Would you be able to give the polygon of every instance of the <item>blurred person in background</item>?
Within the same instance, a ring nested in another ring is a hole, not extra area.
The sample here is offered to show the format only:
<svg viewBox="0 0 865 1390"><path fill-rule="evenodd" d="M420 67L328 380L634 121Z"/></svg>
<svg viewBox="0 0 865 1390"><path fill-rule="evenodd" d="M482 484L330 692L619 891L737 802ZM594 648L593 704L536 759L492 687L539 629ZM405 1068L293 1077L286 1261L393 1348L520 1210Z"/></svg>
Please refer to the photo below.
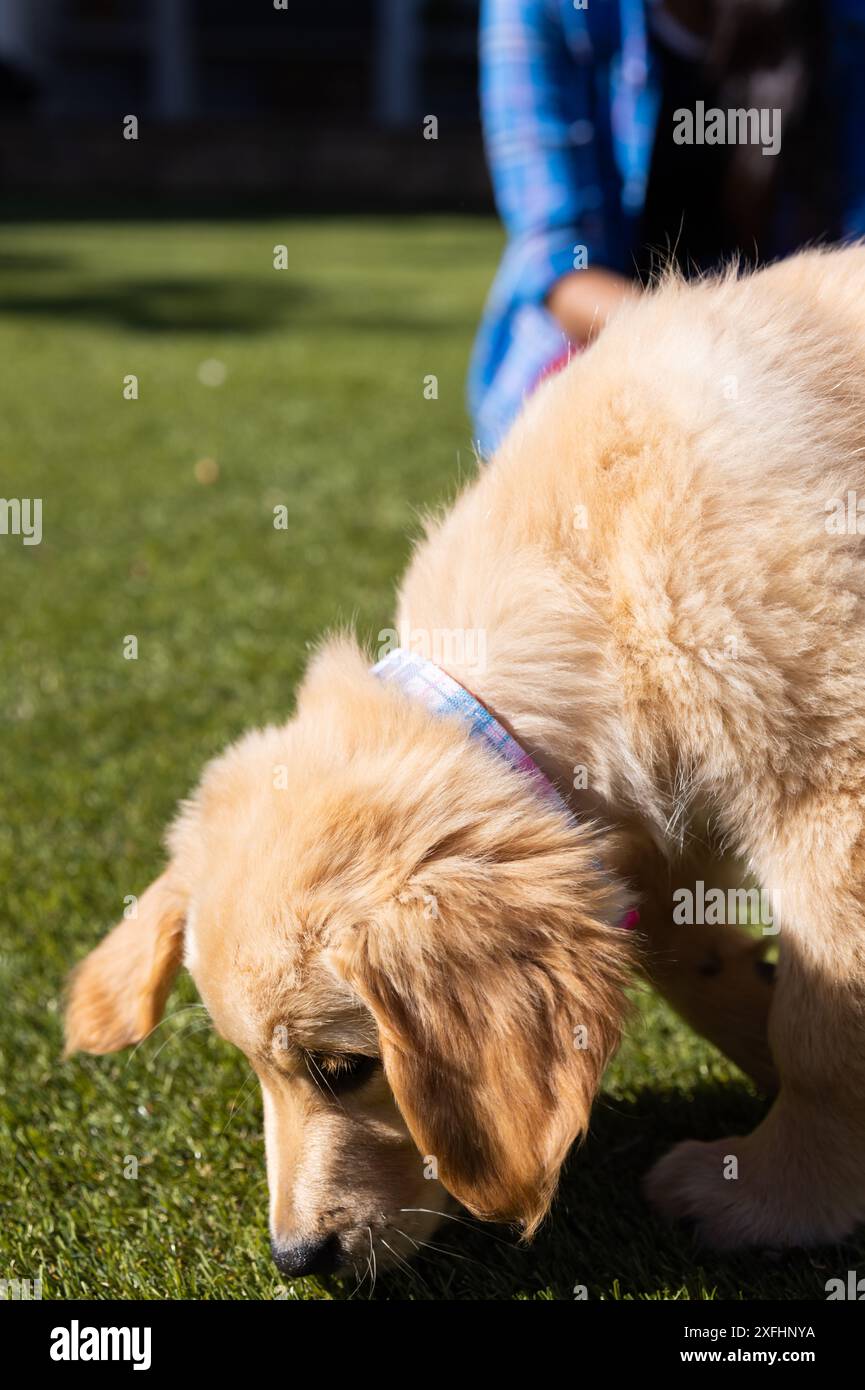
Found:
<svg viewBox="0 0 865 1390"><path fill-rule="evenodd" d="M484 311L470 367L469 398L481 454L493 452L524 400L538 382L590 342L613 310L663 264L674 261L685 274L703 273L739 253L750 262L786 255L806 243L865 234L865 0L481 0L480 77L484 137L497 204L509 240ZM712 144L706 120L713 110L762 112L762 141Z"/></svg>

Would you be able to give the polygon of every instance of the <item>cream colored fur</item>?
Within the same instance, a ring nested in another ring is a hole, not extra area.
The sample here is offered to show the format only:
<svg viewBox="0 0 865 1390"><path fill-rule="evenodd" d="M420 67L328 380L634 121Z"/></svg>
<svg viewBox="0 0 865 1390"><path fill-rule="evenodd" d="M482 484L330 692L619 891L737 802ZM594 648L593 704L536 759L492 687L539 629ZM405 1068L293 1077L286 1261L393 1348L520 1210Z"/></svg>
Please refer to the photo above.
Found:
<svg viewBox="0 0 865 1390"><path fill-rule="evenodd" d="M68 1015L69 1049L110 1050L146 1033L176 965L177 901L195 924L186 959L217 1027L246 1052L264 1084L272 1227L276 1235L338 1233L346 1262L365 1258L367 1235L406 1255L454 1195L478 1215L518 1220L531 1232L546 1211L565 1152L580 1134L626 1013L623 991L637 944L614 924L630 903L641 903L641 967L682 1013L777 1097L753 1135L676 1147L649 1175L648 1196L668 1216L693 1218L703 1238L719 1246L810 1243L844 1237L865 1217L865 569L862 536L827 529L827 503L865 492L865 249L802 255L759 273L687 286L672 278L619 314L591 349L534 395L498 454L417 548L400 593L399 629L484 633L486 664L447 668L505 722L570 799L582 822L574 829L460 726L432 716L368 674L368 658L346 637L327 644L311 665L290 723L249 735L212 766L171 832L164 885L140 924L147 960L124 924L78 969ZM709 852L732 852L783 905L775 990L758 967L761 950L735 927L673 926L672 890L711 874ZM380 1056L384 1070L340 1104L314 1081L308 1060L343 1052ZM729 1154L738 1157L738 1179L724 1177ZM586 789L573 791L576 769L586 769Z"/></svg>

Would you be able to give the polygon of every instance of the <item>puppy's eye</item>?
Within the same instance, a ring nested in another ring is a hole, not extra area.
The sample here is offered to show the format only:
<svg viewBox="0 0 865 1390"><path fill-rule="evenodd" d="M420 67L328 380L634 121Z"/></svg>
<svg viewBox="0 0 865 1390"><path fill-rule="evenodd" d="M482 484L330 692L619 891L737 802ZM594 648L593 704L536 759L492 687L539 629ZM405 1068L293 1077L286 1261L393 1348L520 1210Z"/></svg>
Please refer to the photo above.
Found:
<svg viewBox="0 0 865 1390"><path fill-rule="evenodd" d="M359 1054L330 1054L307 1051L304 1056L309 1075L321 1091L339 1095L360 1088L374 1073L380 1065L378 1058Z"/></svg>

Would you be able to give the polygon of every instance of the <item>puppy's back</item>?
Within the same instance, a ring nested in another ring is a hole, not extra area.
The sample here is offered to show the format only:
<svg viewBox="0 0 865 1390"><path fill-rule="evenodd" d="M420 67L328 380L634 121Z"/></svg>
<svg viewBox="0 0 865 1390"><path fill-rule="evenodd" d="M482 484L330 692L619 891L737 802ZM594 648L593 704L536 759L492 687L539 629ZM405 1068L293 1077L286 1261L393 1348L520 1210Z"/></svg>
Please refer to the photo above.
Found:
<svg viewBox="0 0 865 1390"><path fill-rule="evenodd" d="M549 706L525 715L526 727L562 727L570 703L576 720L612 716L629 724L627 740L641 761L673 746L699 761L710 747L718 775L768 762L793 784L808 779L822 761L842 780L865 748L861 695L865 676L865 537L848 518L848 496L862 502L865 532L865 249L807 253L751 276L729 274L691 286L671 277L618 315L590 350L535 393L496 457L419 549L403 588L402 617L422 626L486 630L489 655L485 689L512 709L532 670L556 673ZM834 525L833 506L844 503L844 525Z"/></svg>

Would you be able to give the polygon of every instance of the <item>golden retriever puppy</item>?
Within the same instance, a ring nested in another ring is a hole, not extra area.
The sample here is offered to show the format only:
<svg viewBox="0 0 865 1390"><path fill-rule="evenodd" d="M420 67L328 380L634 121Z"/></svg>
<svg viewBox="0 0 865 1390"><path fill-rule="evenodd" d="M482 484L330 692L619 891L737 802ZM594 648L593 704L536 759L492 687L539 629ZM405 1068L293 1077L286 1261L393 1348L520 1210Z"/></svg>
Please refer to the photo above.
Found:
<svg viewBox="0 0 865 1390"><path fill-rule="evenodd" d="M801 255L757 274L686 285L672 277L620 313L591 349L536 392L497 455L417 548L401 592L396 630L426 661L423 699L399 678L405 654L376 672L351 638L329 641L310 665L291 721L250 734L212 764L168 833L168 868L74 975L67 1018L68 1050L113 1051L142 1039L158 1020L174 973L185 961L219 1032L244 1051L262 1081L274 1258L293 1274L410 1254L454 1197L479 1217L518 1222L530 1234L547 1211L565 1154L586 1128L593 1099L626 1017L625 988L636 965L688 1019L777 1097L752 1135L677 1146L649 1174L648 1196L665 1215L693 1219L703 1239L721 1247L837 1241L865 1217L865 559L865 249ZM678 890L711 877L705 825L778 903L780 966L773 986L753 940L731 924L678 924Z"/></svg>

